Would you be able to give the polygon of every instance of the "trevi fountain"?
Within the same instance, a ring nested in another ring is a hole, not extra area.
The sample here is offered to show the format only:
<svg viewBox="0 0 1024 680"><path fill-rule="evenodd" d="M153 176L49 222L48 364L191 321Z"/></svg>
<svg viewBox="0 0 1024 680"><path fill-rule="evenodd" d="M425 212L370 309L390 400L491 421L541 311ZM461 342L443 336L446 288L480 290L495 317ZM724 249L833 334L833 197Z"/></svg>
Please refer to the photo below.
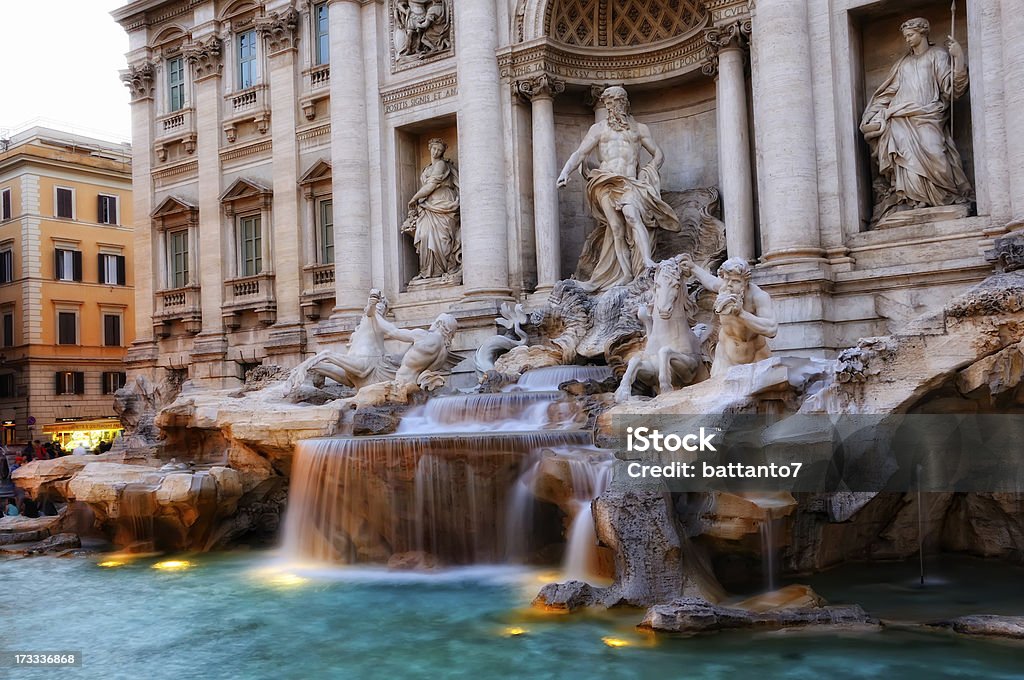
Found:
<svg viewBox="0 0 1024 680"><path fill-rule="evenodd" d="M499 22L483 0L384 3L381 67L400 74L438 66L454 49L459 69L457 144L440 122L400 137L418 163L383 229L406 250L404 284L372 277L345 315L294 358L266 356L232 384L174 365L141 361L115 400L125 432L110 453L33 462L12 473L16 486L61 508L58 517L3 520L4 610L36 627L51 648L81 649L94 677L747 677L1023 677L1024 480L1018 427L1024 393L1024 185L1024 99L1010 86L1024 78L1024 20L1011 2L971 2L951 19L946 3L771 0L744 2L508 2L494 76L511 85L516 117L531 109L534 141L513 139L510 186L530 198L532 286L492 286L492 311L447 298L462 286L488 287L480 266L493 237L485 202L488 144L502 135L472 101L476 59L473 17ZM692 19L642 50L586 23L628 5L657 18L687 7ZM677 445L658 452L631 444L656 429ZM520 184L522 158L532 162L532 183Z"/></svg>

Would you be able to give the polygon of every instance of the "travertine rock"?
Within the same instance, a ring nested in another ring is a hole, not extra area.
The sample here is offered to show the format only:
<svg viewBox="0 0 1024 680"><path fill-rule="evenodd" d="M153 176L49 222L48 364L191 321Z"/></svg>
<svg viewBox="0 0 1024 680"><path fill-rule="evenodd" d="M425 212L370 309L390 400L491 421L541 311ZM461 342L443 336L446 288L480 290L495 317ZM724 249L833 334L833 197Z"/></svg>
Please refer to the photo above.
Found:
<svg viewBox="0 0 1024 680"><path fill-rule="evenodd" d="M762 612L750 611L738 608L717 606L699 598L687 597L676 599L667 604L654 606L649 609L639 625L659 632L682 633L698 633L732 629L774 629L813 626L844 627L869 625L877 626L878 622L856 605L774 609Z"/></svg>

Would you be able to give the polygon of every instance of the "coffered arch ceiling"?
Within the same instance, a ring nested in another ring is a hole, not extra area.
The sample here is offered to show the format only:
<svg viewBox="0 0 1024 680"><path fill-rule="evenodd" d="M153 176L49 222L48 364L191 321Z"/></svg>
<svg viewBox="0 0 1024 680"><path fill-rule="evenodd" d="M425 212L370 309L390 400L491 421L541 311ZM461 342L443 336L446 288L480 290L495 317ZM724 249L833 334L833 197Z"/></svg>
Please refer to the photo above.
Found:
<svg viewBox="0 0 1024 680"><path fill-rule="evenodd" d="M580 47L619 47L626 48L662 42L685 35L705 26L708 20L708 12L700 0L551 0L547 6L545 20L545 33L553 42Z"/></svg>

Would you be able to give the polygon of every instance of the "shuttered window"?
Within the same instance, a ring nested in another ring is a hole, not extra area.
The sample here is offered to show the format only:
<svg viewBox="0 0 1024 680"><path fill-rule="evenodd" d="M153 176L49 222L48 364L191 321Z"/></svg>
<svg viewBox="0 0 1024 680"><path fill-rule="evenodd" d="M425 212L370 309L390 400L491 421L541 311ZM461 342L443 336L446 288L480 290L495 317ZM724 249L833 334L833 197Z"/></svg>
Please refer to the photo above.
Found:
<svg viewBox="0 0 1024 680"><path fill-rule="evenodd" d="M77 325L77 313L73 312L58 312L58 344L63 345L73 345L78 344Z"/></svg>
<svg viewBox="0 0 1024 680"><path fill-rule="evenodd" d="M8 312L3 314L2 329L2 338L4 347L14 347L14 316L12 312Z"/></svg>
<svg viewBox="0 0 1024 680"><path fill-rule="evenodd" d="M16 396L16 387L14 374L8 373L6 374L0 375L0 398L11 398Z"/></svg>
<svg viewBox="0 0 1024 680"><path fill-rule="evenodd" d="M170 277L170 284L172 288L180 288L189 284L189 263L188 230L181 230L169 233Z"/></svg>
<svg viewBox="0 0 1024 680"><path fill-rule="evenodd" d="M58 395L85 394L84 383L84 373L80 372L64 371L55 373L55 393Z"/></svg>
<svg viewBox="0 0 1024 680"><path fill-rule="evenodd" d="M262 272L262 250L261 221L259 216L240 217L239 226L240 265L239 270L241 276L253 276Z"/></svg>
<svg viewBox="0 0 1024 680"><path fill-rule="evenodd" d="M73 219L74 215L73 208L74 198L74 194L73 190L68 188L58 187L55 192L56 196L56 206L55 213L56 217L62 218Z"/></svg>
<svg viewBox="0 0 1024 680"><path fill-rule="evenodd" d="M59 248L55 250L55 279L62 281L82 281L82 254L78 251L67 250Z"/></svg>
<svg viewBox="0 0 1024 680"><path fill-rule="evenodd" d="M118 314L103 314L104 346L121 346L121 321L122 317Z"/></svg>
<svg viewBox="0 0 1024 680"><path fill-rule="evenodd" d="M332 264L335 260L334 250L333 217L333 204L332 200L324 200L320 202L319 219L319 264Z"/></svg>
<svg viewBox="0 0 1024 680"><path fill-rule="evenodd" d="M118 221L117 213L118 201L116 196L106 195L98 195L97 222L101 224L117 225Z"/></svg>
<svg viewBox="0 0 1024 680"><path fill-rule="evenodd" d="M102 376L103 394L112 394L125 385L126 381L126 374L123 372L104 372Z"/></svg>
<svg viewBox="0 0 1024 680"><path fill-rule="evenodd" d="M4 250L0 252L0 283L9 283L13 281L13 254L12 250Z"/></svg>
<svg viewBox="0 0 1024 680"><path fill-rule="evenodd" d="M100 253L98 259L99 283L110 285L126 285L125 262L125 257L120 255Z"/></svg>
<svg viewBox="0 0 1024 680"><path fill-rule="evenodd" d="M0 219L5 221L12 218L12 204L11 189L3 189L0 193Z"/></svg>

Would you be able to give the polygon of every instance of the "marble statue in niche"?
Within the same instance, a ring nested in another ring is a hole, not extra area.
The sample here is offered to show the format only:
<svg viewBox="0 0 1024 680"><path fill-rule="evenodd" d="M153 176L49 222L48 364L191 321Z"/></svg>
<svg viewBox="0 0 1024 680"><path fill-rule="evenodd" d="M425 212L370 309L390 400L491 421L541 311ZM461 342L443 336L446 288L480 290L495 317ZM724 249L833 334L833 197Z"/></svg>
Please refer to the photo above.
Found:
<svg viewBox="0 0 1024 680"><path fill-rule="evenodd" d="M402 232L412 237L419 260L419 274L413 278L413 282L431 279L453 279L461 269L461 250L458 172L453 162L443 157L448 145L440 139L434 138L428 144L432 161L425 167L420 176L421 186L409 201L407 217L402 226Z"/></svg>
<svg viewBox="0 0 1024 680"><path fill-rule="evenodd" d="M718 294L714 306L719 323L718 338L711 370L711 377L720 376L733 366L752 363L772 357L767 343L767 339L776 337L778 326L770 296L751 281L751 267L744 258L730 258L719 267L717 276L696 264L688 254L681 257L685 275L692 275L708 290Z"/></svg>
<svg viewBox="0 0 1024 680"><path fill-rule="evenodd" d="M559 188L566 185L573 170L579 167L586 181L586 196L597 225L585 241L577 274L586 288L597 291L628 284L646 269L653 266L654 237L657 229L678 232L681 227L676 213L661 197L659 171L664 161L664 154L655 142L648 127L636 121L629 112L628 95L623 87L613 86L604 90L600 98L608 112L607 119L593 124L578 148L567 160L557 181ZM584 166L588 154L597 151L599 165L595 169ZM641 166L641 150L646 150L652 158Z"/></svg>
<svg viewBox="0 0 1024 680"><path fill-rule="evenodd" d="M393 36L396 62L400 64L421 60L450 49L451 45L450 24L450 14L445 0L394 0L393 8L394 14L393 20L394 30Z"/></svg>
<svg viewBox="0 0 1024 680"><path fill-rule="evenodd" d="M900 211L971 203L972 190L964 171L962 161L954 143L950 127L950 105L968 88L968 71L963 49L953 37L947 38L945 50L929 41L930 23L921 17L903 22L901 29L910 51L894 64L888 76L874 93L862 117L860 129L870 147L877 171L873 223Z"/></svg>

